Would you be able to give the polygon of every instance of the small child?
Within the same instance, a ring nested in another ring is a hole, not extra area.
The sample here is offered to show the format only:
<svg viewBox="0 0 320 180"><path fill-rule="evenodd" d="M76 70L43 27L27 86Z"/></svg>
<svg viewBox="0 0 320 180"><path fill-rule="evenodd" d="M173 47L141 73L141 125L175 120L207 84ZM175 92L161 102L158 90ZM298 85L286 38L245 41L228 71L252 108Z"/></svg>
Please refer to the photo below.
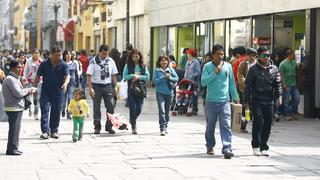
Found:
<svg viewBox="0 0 320 180"><path fill-rule="evenodd" d="M87 115L88 118L89 114L89 107L85 99L82 91L80 88L76 88L73 93L73 97L74 97L70 102L68 106L68 110L73 116L73 137L72 135L73 142L81 141L82 140L82 136L83 126L84 120Z"/></svg>

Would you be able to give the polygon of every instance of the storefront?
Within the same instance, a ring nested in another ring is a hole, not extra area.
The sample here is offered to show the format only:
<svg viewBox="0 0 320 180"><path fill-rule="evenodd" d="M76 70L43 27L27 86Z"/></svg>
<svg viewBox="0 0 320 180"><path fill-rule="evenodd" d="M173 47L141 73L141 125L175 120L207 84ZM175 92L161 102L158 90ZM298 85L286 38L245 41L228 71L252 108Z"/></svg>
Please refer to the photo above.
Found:
<svg viewBox="0 0 320 180"><path fill-rule="evenodd" d="M278 53L287 47L295 51L297 62L305 64L306 81L305 83L306 89L304 93L299 111L305 114L306 117L312 117L319 116L320 100L320 52L314 49L320 49L320 14L320 10L312 9L299 10L236 18L212 20L200 22L184 23L183 24L169 25L151 27L151 47L150 62L154 68L157 57L162 54L173 55L179 63L183 48L189 47L196 48L200 57L204 55L211 50L213 44L222 44L225 48L225 55L229 56L229 50L238 46L251 47L257 48L260 46L267 46L271 52ZM316 42L315 37L318 38Z"/></svg>

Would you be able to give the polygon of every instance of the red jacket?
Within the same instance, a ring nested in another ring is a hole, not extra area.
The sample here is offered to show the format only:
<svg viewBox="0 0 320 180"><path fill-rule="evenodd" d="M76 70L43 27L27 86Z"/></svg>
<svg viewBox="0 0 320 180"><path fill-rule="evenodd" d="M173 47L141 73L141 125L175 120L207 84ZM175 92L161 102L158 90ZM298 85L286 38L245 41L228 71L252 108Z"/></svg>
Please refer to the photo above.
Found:
<svg viewBox="0 0 320 180"><path fill-rule="evenodd" d="M237 87L238 85L238 80L237 76L238 68L241 62L246 60L246 55L242 55L237 59L235 60L232 66L233 66L233 70L234 76L236 83Z"/></svg>
<svg viewBox="0 0 320 180"><path fill-rule="evenodd" d="M79 58L79 60L82 65L83 73L86 73L89 63L89 61L86 55L80 55Z"/></svg>

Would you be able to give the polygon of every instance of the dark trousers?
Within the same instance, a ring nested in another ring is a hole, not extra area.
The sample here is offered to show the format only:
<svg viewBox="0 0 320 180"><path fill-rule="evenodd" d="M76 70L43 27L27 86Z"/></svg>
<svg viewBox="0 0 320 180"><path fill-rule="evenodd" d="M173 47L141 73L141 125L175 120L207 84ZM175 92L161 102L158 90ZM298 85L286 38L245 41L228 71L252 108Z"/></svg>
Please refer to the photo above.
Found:
<svg viewBox="0 0 320 180"><path fill-rule="evenodd" d="M136 121L138 117L141 113L143 104L144 98L139 97L132 94L129 89L128 95L129 109L130 119L130 123L132 127L135 127L136 125Z"/></svg>
<svg viewBox="0 0 320 180"><path fill-rule="evenodd" d="M14 112L10 112L6 111L6 113L8 116L9 130L8 135L7 152L11 152L15 150L18 150L19 142L19 138L20 132L21 122L23 111Z"/></svg>
<svg viewBox="0 0 320 180"><path fill-rule="evenodd" d="M272 105L265 105L254 103L252 108L254 119L253 117L252 134L252 140L251 144L253 148L260 148L261 152L263 150L268 150L269 146L267 145L269 137L271 133L271 127L274 111L274 106Z"/></svg>
<svg viewBox="0 0 320 180"><path fill-rule="evenodd" d="M93 102L93 108L94 128L98 130L101 130L101 101L103 98L106 111L107 112L113 114L114 112L114 102L113 100L114 94L112 86L112 84L103 85L101 84L92 84L92 86L95 92L95 97L92 98ZM110 129L112 126L111 122L110 121L106 121L106 129Z"/></svg>
<svg viewBox="0 0 320 180"><path fill-rule="evenodd" d="M53 133L57 133L60 121L61 109L63 100L63 96L61 95L50 95L50 96L45 93L42 93L40 98L41 118L41 129L42 133L49 133L49 132ZM50 114L50 120L49 117L49 112Z"/></svg>

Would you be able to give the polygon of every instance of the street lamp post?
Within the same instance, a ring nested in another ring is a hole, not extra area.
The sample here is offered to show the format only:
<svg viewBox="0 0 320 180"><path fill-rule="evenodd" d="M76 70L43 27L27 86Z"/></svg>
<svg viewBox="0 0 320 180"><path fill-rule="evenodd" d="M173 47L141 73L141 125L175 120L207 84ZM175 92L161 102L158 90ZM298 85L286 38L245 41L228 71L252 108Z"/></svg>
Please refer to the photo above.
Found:
<svg viewBox="0 0 320 180"><path fill-rule="evenodd" d="M129 20L130 16L129 18L129 8L130 8L129 4L129 0L127 0L126 5L126 45L128 45L130 40L129 37L130 37L129 34L130 33Z"/></svg>
<svg viewBox="0 0 320 180"><path fill-rule="evenodd" d="M55 42L55 46L57 46L58 45L57 40L57 31L58 25L57 18L57 14L60 7L60 5L56 3L55 3L53 7L54 8L55 18L55 33L54 38L55 36L54 40Z"/></svg>

